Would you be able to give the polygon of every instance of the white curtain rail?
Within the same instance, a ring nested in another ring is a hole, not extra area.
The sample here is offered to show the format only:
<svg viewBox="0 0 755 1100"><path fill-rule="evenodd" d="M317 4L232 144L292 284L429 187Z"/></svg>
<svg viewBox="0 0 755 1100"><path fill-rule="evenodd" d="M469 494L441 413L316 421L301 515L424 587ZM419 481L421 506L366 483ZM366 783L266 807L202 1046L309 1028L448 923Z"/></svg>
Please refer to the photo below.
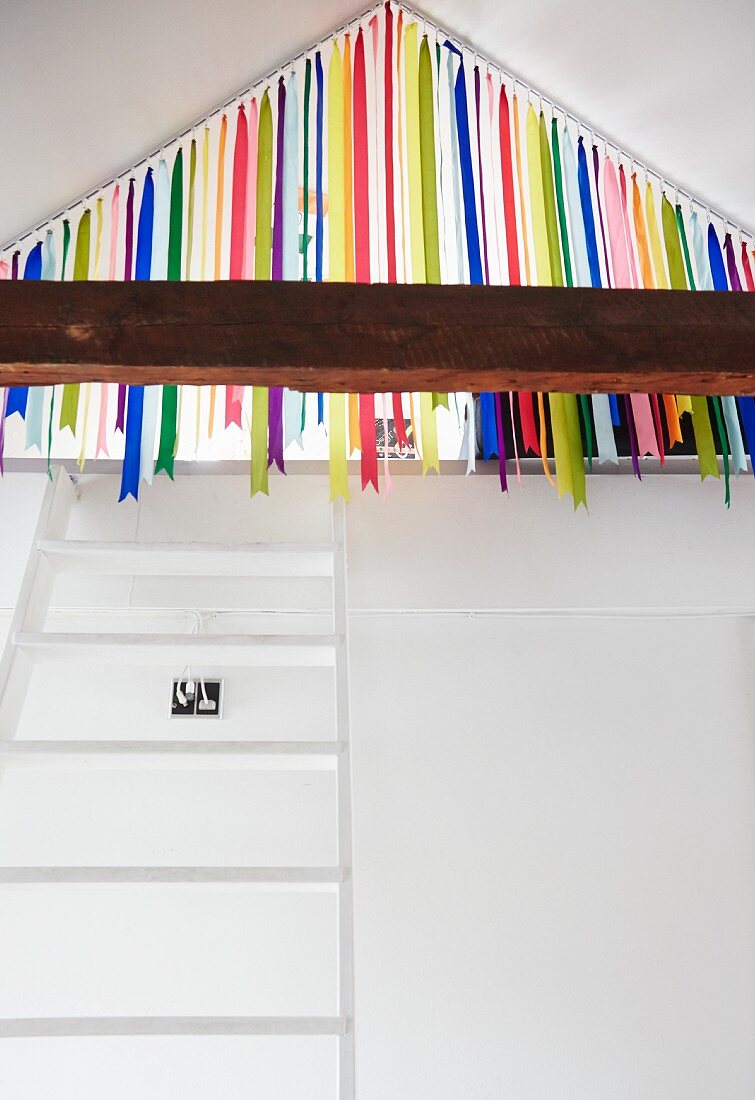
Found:
<svg viewBox="0 0 755 1100"><path fill-rule="evenodd" d="M716 218L727 229L731 229L742 239L752 242L755 237L753 231L720 211L705 199L694 195L686 188L673 181L629 151L522 78L480 52L475 46L441 27L419 9L405 3L391 0L394 7L422 24L437 36L450 42L463 52L469 53L513 87L520 86L532 97L549 107L552 114L561 114L592 138L594 142L615 150L619 161L624 160L658 181L661 190L684 197L691 207L697 206L709 218ZM0 254L16 248L31 236L42 233L55 221L95 198L110 187L125 181L148 161L159 157L171 147L208 123L220 113L239 103L253 92L267 84L278 74L293 68L298 62L347 31L355 30L367 19L383 9L384 3L380 0L326 35L309 47L283 62L263 77L253 81L168 137L159 147L124 169L57 210L42 221L33 223L20 234L0 247Z"/></svg>

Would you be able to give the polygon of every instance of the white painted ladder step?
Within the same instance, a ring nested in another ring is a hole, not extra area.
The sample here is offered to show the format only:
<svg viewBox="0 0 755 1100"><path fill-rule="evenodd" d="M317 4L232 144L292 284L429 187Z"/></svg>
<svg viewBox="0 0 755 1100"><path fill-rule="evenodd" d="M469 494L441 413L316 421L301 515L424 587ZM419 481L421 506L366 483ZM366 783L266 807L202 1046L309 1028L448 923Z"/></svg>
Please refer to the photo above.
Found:
<svg viewBox="0 0 755 1100"><path fill-rule="evenodd" d="M0 867L0 885L218 885L239 884L320 889L324 887L333 888L345 880L348 871L342 867L134 867L101 867L89 866L67 867L8 867Z"/></svg>
<svg viewBox="0 0 755 1100"><path fill-rule="evenodd" d="M13 769L21 768L106 769L166 768L171 769L209 769L334 770L344 747L340 741L123 741L0 740L0 768Z"/></svg>
<svg viewBox="0 0 755 1100"><path fill-rule="evenodd" d="M36 546L56 572L85 572L89 574L158 576L162 575L264 577L333 577L335 544L328 542L317 543L191 544L131 542L105 542L40 539Z"/></svg>
<svg viewBox="0 0 755 1100"><path fill-rule="evenodd" d="M338 635L206 635L69 633L44 631L40 632L19 632L11 639L16 648L33 660L41 662L92 661L133 665L179 665L189 663L199 665L261 666L270 667L333 666L340 639Z"/></svg>
<svg viewBox="0 0 755 1100"><path fill-rule="evenodd" d="M116 1017L96 1016L92 1017L41 1017L0 1019L0 1038L108 1036L255 1035L290 1035L343 1036L351 1032L351 1022L346 1016L278 1017L234 1016L196 1016Z"/></svg>

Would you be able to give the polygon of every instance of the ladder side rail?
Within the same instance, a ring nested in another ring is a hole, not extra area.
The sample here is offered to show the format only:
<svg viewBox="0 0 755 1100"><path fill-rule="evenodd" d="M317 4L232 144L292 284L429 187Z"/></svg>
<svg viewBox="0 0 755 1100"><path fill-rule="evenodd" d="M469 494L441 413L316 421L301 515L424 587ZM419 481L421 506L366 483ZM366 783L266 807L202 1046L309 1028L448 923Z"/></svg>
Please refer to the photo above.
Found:
<svg viewBox="0 0 755 1100"><path fill-rule="evenodd" d="M338 862L345 871L338 895L338 1013L346 1022L346 1029L339 1042L339 1100L355 1100L356 1089L354 1013L355 1009L354 946L353 855L352 781L350 714L346 524L345 503L340 499L332 505L333 540L336 545L334 562L333 597L334 631L340 640L336 654L335 674L336 735L343 748L337 764Z"/></svg>
<svg viewBox="0 0 755 1100"><path fill-rule="evenodd" d="M0 661L0 734L7 739L15 738L21 711L25 700L33 665L27 656L20 653L15 643L16 636L24 632L43 630L49 609L55 577L53 568L38 549L39 542L48 538L63 539L67 531L71 508L77 492L64 467L60 466L56 474L46 487L18 596Z"/></svg>

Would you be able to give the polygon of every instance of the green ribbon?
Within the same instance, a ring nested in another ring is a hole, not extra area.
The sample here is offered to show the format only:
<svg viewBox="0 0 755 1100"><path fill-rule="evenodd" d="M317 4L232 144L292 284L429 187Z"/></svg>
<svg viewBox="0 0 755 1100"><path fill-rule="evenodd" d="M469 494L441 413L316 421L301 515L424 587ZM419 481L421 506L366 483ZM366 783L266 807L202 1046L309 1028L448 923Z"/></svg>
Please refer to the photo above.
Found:
<svg viewBox="0 0 755 1100"><path fill-rule="evenodd" d="M678 231L681 241L689 286L690 290L696 290L696 286L693 273L685 228L682 213L681 206L677 203L675 210Z"/></svg>
<svg viewBox="0 0 755 1100"><path fill-rule="evenodd" d="M87 209L82 215L78 226L75 251L73 277L74 281L84 281L88 280L89 270L91 231L91 211ZM59 426L61 431L67 426L75 436L78 413L80 383L64 384ZM64 256L66 251L66 244L64 239Z"/></svg>
<svg viewBox="0 0 755 1100"><path fill-rule="evenodd" d="M65 219L63 223L63 243L62 258L61 281L65 281L67 260L69 251L71 234L70 229L70 223L68 219Z"/></svg>
<svg viewBox="0 0 755 1100"><path fill-rule="evenodd" d="M588 398L585 394L580 394L579 399L585 431L587 447L587 456L588 468L591 473L592 467L594 446L592 420L590 414Z"/></svg>
<svg viewBox="0 0 755 1100"><path fill-rule="evenodd" d="M183 162L182 151L179 147L173 166L170 201L168 255L167 276L169 281L180 281L181 276L183 200ZM173 480L177 432L178 387L174 385L164 385L162 392L161 427L158 454L155 466L155 474L164 471Z"/></svg>
<svg viewBox="0 0 755 1100"><path fill-rule="evenodd" d="M563 181L557 121L555 116L552 121L552 129L553 167L555 179L557 204L561 243L563 255L566 283L568 287L573 287L573 280L563 186Z"/></svg>

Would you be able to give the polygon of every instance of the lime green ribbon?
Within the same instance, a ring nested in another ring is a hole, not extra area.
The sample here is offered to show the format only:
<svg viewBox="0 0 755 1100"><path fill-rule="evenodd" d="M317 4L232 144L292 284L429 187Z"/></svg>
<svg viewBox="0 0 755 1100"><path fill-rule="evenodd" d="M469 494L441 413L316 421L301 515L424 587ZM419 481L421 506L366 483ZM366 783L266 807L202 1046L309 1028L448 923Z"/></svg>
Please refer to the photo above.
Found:
<svg viewBox="0 0 755 1100"><path fill-rule="evenodd" d="M427 284L440 284L441 278L437 198L437 184L435 142L434 99L432 61L427 37L424 36L420 45L418 79L419 147L421 174L421 199L425 278ZM441 406L449 409L448 393L432 392L432 409Z"/></svg>
<svg viewBox="0 0 755 1100"><path fill-rule="evenodd" d="M272 226L271 215L273 198L272 189L273 123L268 91L265 90L260 104L258 138L256 229L254 272L255 280L269 280L271 275ZM261 491L268 495L268 436L269 392L268 387L254 386L252 396L251 450L251 496Z"/></svg>
<svg viewBox="0 0 755 1100"><path fill-rule="evenodd" d="M91 234L91 213L88 209L82 214L77 231L73 277L74 281L84 281L88 280L89 270ZM78 414L80 384L64 384L59 426L61 431L68 426L75 436ZM64 239L64 257L66 252L66 245Z"/></svg>

